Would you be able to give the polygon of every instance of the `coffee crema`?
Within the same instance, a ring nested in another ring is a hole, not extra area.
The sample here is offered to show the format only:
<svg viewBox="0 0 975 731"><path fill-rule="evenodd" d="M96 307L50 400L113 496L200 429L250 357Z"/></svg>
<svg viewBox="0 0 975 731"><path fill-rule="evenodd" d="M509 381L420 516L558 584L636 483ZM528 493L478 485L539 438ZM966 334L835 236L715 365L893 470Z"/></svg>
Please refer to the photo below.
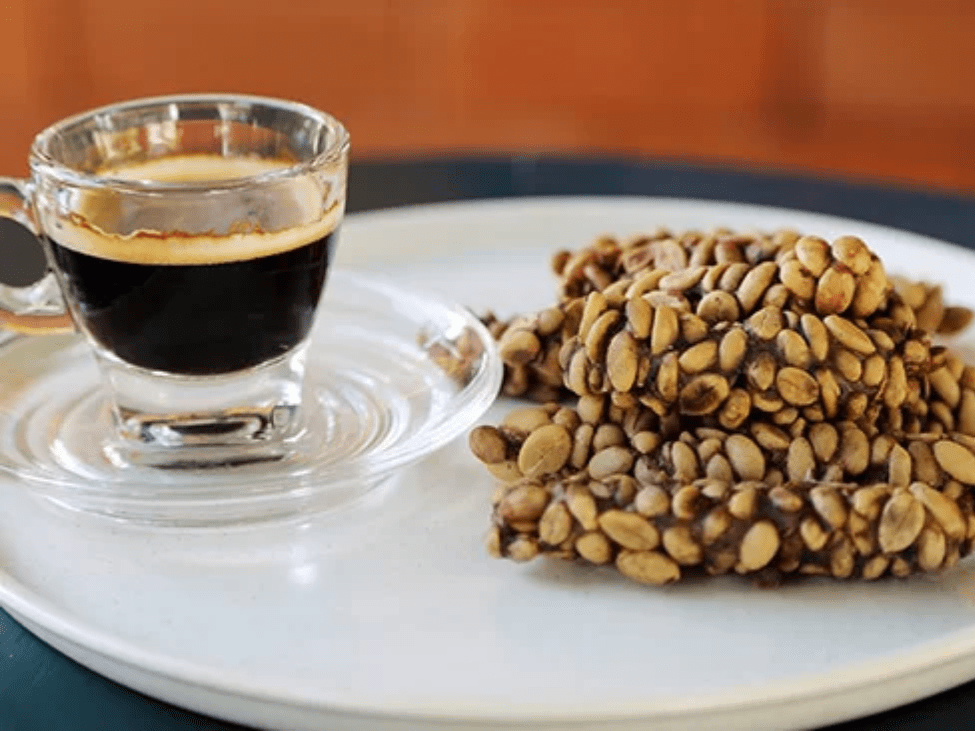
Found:
<svg viewBox="0 0 975 731"><path fill-rule="evenodd" d="M113 210L108 200L93 199L90 211L46 228L48 249L64 286L74 300L73 317L111 355L133 366L176 375L199 376L225 374L250 368L283 356L307 338L323 290L342 212L342 201L326 211L322 209L323 194L310 180L292 181L284 217L296 225L270 231L262 230L262 206L282 208L282 196L253 200L232 190L215 193L226 197L227 205L220 210L231 230L211 229L207 201L199 207L199 220L176 221L179 228L206 233L190 234L156 225L166 212L149 208L146 222L139 219L140 212ZM110 172L113 177L169 183L202 183L233 180L285 167L287 163L199 156L167 159ZM248 221L245 230L233 231L234 220Z"/></svg>

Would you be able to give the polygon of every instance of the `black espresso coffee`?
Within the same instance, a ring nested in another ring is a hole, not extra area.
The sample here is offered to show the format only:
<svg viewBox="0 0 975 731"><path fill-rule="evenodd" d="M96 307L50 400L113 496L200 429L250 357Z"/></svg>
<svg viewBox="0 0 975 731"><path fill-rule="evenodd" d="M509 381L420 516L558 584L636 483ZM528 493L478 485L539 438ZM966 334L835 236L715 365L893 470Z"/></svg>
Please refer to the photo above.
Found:
<svg viewBox="0 0 975 731"><path fill-rule="evenodd" d="M289 352L308 336L323 289L337 233L326 219L273 233L251 231L244 234L181 236L139 229L137 234L122 238L106 234L103 226L70 227L63 241L48 238L49 252L74 303L73 314L78 326L87 331L106 351L130 365L171 374L197 376L231 373L265 363Z"/></svg>

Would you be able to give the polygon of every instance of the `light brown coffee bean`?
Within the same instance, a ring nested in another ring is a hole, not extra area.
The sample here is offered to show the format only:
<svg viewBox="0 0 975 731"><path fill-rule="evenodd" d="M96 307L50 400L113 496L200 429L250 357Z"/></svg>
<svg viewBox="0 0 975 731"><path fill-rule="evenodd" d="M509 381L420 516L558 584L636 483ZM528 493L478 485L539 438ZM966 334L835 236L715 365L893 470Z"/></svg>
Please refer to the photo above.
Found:
<svg viewBox="0 0 975 731"><path fill-rule="evenodd" d="M517 460L513 459L507 459L501 462L488 464L485 465L490 474L498 481L504 483L511 483L520 480L523 476L517 464Z"/></svg>
<svg viewBox="0 0 975 731"><path fill-rule="evenodd" d="M494 558L502 558L502 553L500 529L496 526L492 526L485 538L484 544L487 554Z"/></svg>
<svg viewBox="0 0 975 731"><path fill-rule="evenodd" d="M529 330L521 328L511 328L504 333L498 343L498 352L503 362L510 365L524 365L533 361L540 354L542 346L537 336Z"/></svg>
<svg viewBox="0 0 975 731"><path fill-rule="evenodd" d="M685 443L678 441L673 444L671 450L671 459L673 466L673 474L674 478L682 482L691 482L699 477L699 469L697 457L693 449Z"/></svg>
<svg viewBox="0 0 975 731"><path fill-rule="evenodd" d="M746 374L749 384L757 391L764 391L771 387L776 377L776 365L774 357L766 351L760 351L748 364L746 368Z"/></svg>
<svg viewBox="0 0 975 731"><path fill-rule="evenodd" d="M827 418L831 419L837 417L841 391L831 371L825 368L820 368L815 374L819 387L819 395L824 414Z"/></svg>
<svg viewBox="0 0 975 731"><path fill-rule="evenodd" d="M751 411L751 397L747 390L739 388L733 388L729 393L718 415L718 420L722 427L731 430L736 429L744 423Z"/></svg>
<svg viewBox="0 0 975 731"><path fill-rule="evenodd" d="M607 538L601 533L593 531L583 534L576 539L574 547L581 557L591 563L599 565L607 563L612 559L612 548Z"/></svg>
<svg viewBox="0 0 975 731"><path fill-rule="evenodd" d="M709 293L715 291L722 291L720 288L720 282L721 278L730 265L730 262L717 262L709 267L702 280L701 285L702 292Z"/></svg>
<svg viewBox="0 0 975 731"><path fill-rule="evenodd" d="M501 423L503 427L520 433L527 434L540 427L551 423L551 414L542 407L527 407L517 408L506 414Z"/></svg>
<svg viewBox="0 0 975 731"><path fill-rule="evenodd" d="M662 441L662 437L657 432L647 431L642 431L633 435L630 440L631 446L642 454L647 454L656 450L660 445Z"/></svg>
<svg viewBox="0 0 975 731"><path fill-rule="evenodd" d="M734 478L733 472L730 464L724 455L719 454L711 457L707 463L705 471L706 475L709 479L720 481L726 483L730 483Z"/></svg>
<svg viewBox="0 0 975 731"><path fill-rule="evenodd" d="M498 515L506 521L534 521L540 517L549 503L550 495L539 483L528 482L514 487L503 498L498 507Z"/></svg>
<svg viewBox="0 0 975 731"><path fill-rule="evenodd" d="M641 489L637 494L634 500L634 506L639 514L649 517L656 517L667 514L670 510L671 504L671 499L667 492L662 488L656 485L651 485Z"/></svg>
<svg viewBox="0 0 975 731"><path fill-rule="evenodd" d="M603 421L605 409L605 397L602 395L586 395L579 398L577 404L576 409L583 422L595 425Z"/></svg>
<svg viewBox="0 0 975 731"><path fill-rule="evenodd" d="M831 254L828 242L816 236L803 236L796 242L794 250L797 257L813 276L818 277L824 272L830 261Z"/></svg>
<svg viewBox="0 0 975 731"><path fill-rule="evenodd" d="M791 407L786 407L773 414L772 417L773 422L782 426L789 426L795 423L799 417L799 413L798 409ZM803 431L800 427L800 433Z"/></svg>
<svg viewBox="0 0 975 731"><path fill-rule="evenodd" d="M722 338L719 348L719 367L723 372L728 373L737 370L745 356L748 346L747 334L739 327L732 327Z"/></svg>
<svg viewBox="0 0 975 731"><path fill-rule="evenodd" d="M884 434L879 434L872 439L870 450L870 464L876 466L881 465L887 461L890 455L892 449L896 443L891 436Z"/></svg>
<svg viewBox="0 0 975 731"><path fill-rule="evenodd" d="M928 380L935 391L950 407L954 408L959 404L961 397L961 390L957 381L950 373L946 367L942 367L928 374Z"/></svg>
<svg viewBox="0 0 975 731"><path fill-rule="evenodd" d="M942 469L954 479L966 485L975 485L975 454L969 449L954 441L945 439L934 443L932 450L935 458Z"/></svg>
<svg viewBox="0 0 975 731"><path fill-rule="evenodd" d="M975 312L966 307L954 306L947 306L937 329L938 334L947 335L954 335L966 329L972 321L975 316Z"/></svg>
<svg viewBox="0 0 975 731"><path fill-rule="evenodd" d="M584 396L591 393L588 383L589 367L589 360L584 350L580 349L574 353L569 363L568 369L566 373L565 384L572 392L579 396Z"/></svg>
<svg viewBox="0 0 975 731"><path fill-rule="evenodd" d="M651 353L655 356L660 355L674 344L679 334L679 322L677 314L673 308L666 306L660 306L655 313L651 335Z"/></svg>
<svg viewBox="0 0 975 731"><path fill-rule="evenodd" d="M753 524L743 536L739 550L739 564L743 572L756 571L763 568L771 562L780 547L780 537L774 524L767 520L761 520Z"/></svg>
<svg viewBox="0 0 975 731"><path fill-rule="evenodd" d="M719 284L720 289L729 292L736 292L744 278L752 268L750 265L744 262L736 262L730 264L721 277Z"/></svg>
<svg viewBox="0 0 975 731"><path fill-rule="evenodd" d="M864 318L873 314L881 307L888 296L889 284L884 267L878 259L874 259L871 264L866 274L858 278L856 289L851 307L851 314L858 318Z"/></svg>
<svg viewBox="0 0 975 731"><path fill-rule="evenodd" d="M568 461L572 451L572 438L569 433L564 427L554 424L539 427L530 433L518 452L518 467L523 474L528 477L536 477L557 472L562 469Z"/></svg>
<svg viewBox="0 0 975 731"><path fill-rule="evenodd" d="M796 331L789 329L784 329L777 334L776 343L784 358L787 364L795 367L804 369L808 367L811 361L811 352L805 340Z"/></svg>
<svg viewBox="0 0 975 731"><path fill-rule="evenodd" d="M789 480L797 482L810 479L814 472L815 464L812 446L808 440L800 437L792 441L788 448L786 468Z"/></svg>
<svg viewBox="0 0 975 731"><path fill-rule="evenodd" d="M833 258L843 264L856 276L866 274L871 264L871 252L860 238L853 236L841 236L833 241L831 251Z"/></svg>
<svg viewBox="0 0 975 731"><path fill-rule="evenodd" d="M804 542L809 549L813 551L819 551L825 546L829 538L829 534L815 518L810 517L804 519L800 524L800 534Z"/></svg>
<svg viewBox="0 0 975 731"><path fill-rule="evenodd" d="M527 536L518 536L515 540L510 543L507 548L507 557L516 562L526 562L531 560L539 554L539 548L536 540Z"/></svg>
<svg viewBox="0 0 975 731"><path fill-rule="evenodd" d="M784 319L781 309L774 307L765 307L753 314L747 321L747 328L757 337L762 340L767 341L774 339L782 329L784 324Z"/></svg>
<svg viewBox="0 0 975 731"><path fill-rule="evenodd" d="M618 556L616 562L617 569L625 576L638 582L653 585L661 585L677 581L680 577L680 570L678 564L671 559L656 551L636 551L622 550Z"/></svg>
<svg viewBox="0 0 975 731"><path fill-rule="evenodd" d="M699 564L703 560L704 554L702 546L697 543L693 536L689 527L685 524L678 523L666 529L663 533L662 540L663 546L668 555L678 564L684 566L691 566Z"/></svg>
<svg viewBox="0 0 975 731"><path fill-rule="evenodd" d="M852 351L861 355L872 355L877 348L867 334L847 318L836 315L828 315L823 318L823 322L830 334L842 345Z"/></svg>
<svg viewBox="0 0 975 731"><path fill-rule="evenodd" d="M477 459L486 464L497 464L507 459L507 442L496 427L485 425L481 425L472 430L469 436L469 447Z"/></svg>
<svg viewBox="0 0 975 731"><path fill-rule="evenodd" d="M569 463L576 469L581 469L585 467L589 460L591 453L591 446L595 431L594 426L590 423L584 423L576 429L573 435L573 439L572 450L570 454Z"/></svg>
<svg viewBox="0 0 975 731"><path fill-rule="evenodd" d="M569 537L572 525L572 517L564 503L553 502L546 509L539 520L539 537L542 542L551 545L558 545Z"/></svg>
<svg viewBox="0 0 975 731"><path fill-rule="evenodd" d="M578 332L579 339L584 341L588 335L589 331L600 316L604 314L608 308L608 304L604 295L598 291L592 291L586 297Z"/></svg>
<svg viewBox="0 0 975 731"><path fill-rule="evenodd" d="M658 369L656 380L657 391L663 401L668 404L676 401L679 394L679 378L680 374L678 356L676 353L668 353L660 359L660 365Z"/></svg>
<svg viewBox="0 0 975 731"><path fill-rule="evenodd" d="M729 513L734 517L746 521L751 519L755 511L757 504L757 490L753 487L746 487L736 491L729 499L727 505Z"/></svg>
<svg viewBox="0 0 975 731"><path fill-rule="evenodd" d="M901 445L897 444L892 447L888 460L888 482L895 487L906 487L910 484L913 471L913 463L910 453Z"/></svg>
<svg viewBox="0 0 975 731"><path fill-rule="evenodd" d="M705 266L698 266L668 273L661 279L658 286L662 290L666 290L685 291L694 287L700 282L707 270Z"/></svg>
<svg viewBox="0 0 975 731"><path fill-rule="evenodd" d="M744 276L737 290L737 297L743 312L748 313L753 310L775 278L778 272L778 266L771 260L757 265Z"/></svg>
<svg viewBox="0 0 975 731"><path fill-rule="evenodd" d="M657 547L660 543L660 534L656 527L639 514L614 509L606 511L598 517L598 526L608 537L621 546L633 550L649 550Z"/></svg>
<svg viewBox="0 0 975 731"><path fill-rule="evenodd" d="M919 440L912 440L908 446L908 451L911 455L913 468L912 473L912 480L920 481L926 484L936 484L940 481L939 464L935 459L932 449L927 443Z"/></svg>
<svg viewBox="0 0 975 731"><path fill-rule="evenodd" d="M847 532L850 537L857 552L864 556L870 556L876 552L876 543L873 532L873 525L870 520L855 511L851 511L848 517Z"/></svg>
<svg viewBox="0 0 975 731"><path fill-rule="evenodd" d="M924 507L909 492L902 492L890 498L884 507L881 515L878 530L878 538L881 549L888 554L900 552L908 547L915 541L923 526L925 515Z"/></svg>
<svg viewBox="0 0 975 731"><path fill-rule="evenodd" d="M819 397L820 387L815 378L807 372L799 368L790 366L780 369L777 373L775 379L776 389L785 402L798 406L805 406L813 404Z"/></svg>
<svg viewBox="0 0 975 731"><path fill-rule="evenodd" d="M705 339L708 335L710 331L710 327L706 321L696 315L685 313L680 315L680 329L681 333L680 337L685 341L687 345L693 345Z"/></svg>
<svg viewBox="0 0 975 731"><path fill-rule="evenodd" d="M701 539L704 545L708 546L714 543L726 533L731 526L732 522L732 517L724 507L716 507L706 515L701 524Z"/></svg>
<svg viewBox="0 0 975 731"><path fill-rule="evenodd" d="M821 463L827 463L831 461L839 444L839 435L835 428L831 424L825 423L818 423L810 427L809 439L817 459Z"/></svg>
<svg viewBox="0 0 975 731"><path fill-rule="evenodd" d="M683 413L690 415L704 415L712 413L718 409L728 396L730 392L728 381L721 375L712 373L705 373L695 377L684 386L680 393L679 400L679 407Z"/></svg>
<svg viewBox="0 0 975 731"><path fill-rule="evenodd" d="M960 509L955 501L929 486L916 482L910 486L910 493L925 506L942 529L947 537L954 541L960 541L964 539L966 534L966 522Z"/></svg>
<svg viewBox="0 0 975 731"><path fill-rule="evenodd" d="M848 514L845 502L838 492L834 488L819 486L810 490L809 496L815 510L832 529L837 530L845 525Z"/></svg>
<svg viewBox="0 0 975 731"><path fill-rule="evenodd" d="M610 383L615 390L621 392L629 391L636 381L638 366L637 342L629 332L621 331L616 334L609 343L606 355L606 363L607 373Z"/></svg>
<svg viewBox="0 0 975 731"><path fill-rule="evenodd" d="M802 498L795 492L787 488L780 486L772 488L769 492L769 499L773 506L784 513L795 513L802 509L804 502Z"/></svg>
<svg viewBox="0 0 975 731"><path fill-rule="evenodd" d="M650 337L653 318L653 310L647 301L641 297L634 297L627 300L625 308L627 323L634 338L644 340Z"/></svg>
<svg viewBox="0 0 975 731"><path fill-rule="evenodd" d="M962 392L959 405L957 422L956 427L958 431L966 435L975 435L975 391L966 387Z"/></svg>
<svg viewBox="0 0 975 731"><path fill-rule="evenodd" d="M766 467L764 455L758 446L747 436L739 434L732 434L725 440L725 451L732 468L741 480L760 480L764 477Z"/></svg>
<svg viewBox="0 0 975 731"><path fill-rule="evenodd" d="M886 362L882 355L875 354L864 360L861 378L863 385L869 388L876 388L882 383L886 376Z"/></svg>
<svg viewBox="0 0 975 731"><path fill-rule="evenodd" d="M667 275L667 271L655 268L641 272L634 280L625 293L627 300L640 299L643 294L658 289L659 282L663 277Z"/></svg>
<svg viewBox="0 0 975 731"><path fill-rule="evenodd" d="M723 438L711 437L705 437L697 447L697 455L702 464L706 464L715 454L720 454L723 449Z"/></svg>
<svg viewBox="0 0 975 731"><path fill-rule="evenodd" d="M596 453L589 459L588 472L593 479L599 480L618 473L625 473L632 467L635 458L633 452L626 447L618 446L612 446L604 449Z"/></svg>
<svg viewBox="0 0 975 731"><path fill-rule="evenodd" d="M800 321L800 325L814 359L820 362L826 359L829 351L829 338L827 329L821 320L812 314L806 313L801 316Z"/></svg>
<svg viewBox="0 0 975 731"><path fill-rule="evenodd" d="M851 576L855 567L855 558L856 554L854 545L848 536L841 534L835 534L833 541L833 545L830 554L830 572L836 578L844 579Z"/></svg>
<svg viewBox="0 0 975 731"><path fill-rule="evenodd" d="M674 494L671 505L671 509L675 517L682 520L691 520L698 517L701 503L701 492L699 488L696 484L688 484L678 489Z"/></svg>
<svg viewBox="0 0 975 731"><path fill-rule="evenodd" d="M584 343L586 354L592 362L601 362L605 357L610 338L618 327L623 317L618 310L609 310L602 313L591 326L585 336Z"/></svg>
<svg viewBox="0 0 975 731"><path fill-rule="evenodd" d="M591 531L596 529L597 525L598 509L594 498L587 488L580 485L571 485L566 492L566 504L571 514L579 523L584 530Z"/></svg>
<svg viewBox="0 0 975 731"><path fill-rule="evenodd" d="M685 350L678 358L678 362L682 371L689 374L695 374L703 371L709 369L716 364L718 357L718 344L712 340L705 340Z"/></svg>
<svg viewBox="0 0 975 731"><path fill-rule="evenodd" d="M944 533L934 525L923 528L917 539L917 559L919 568L924 571L931 572L938 570L944 562L946 554L946 542Z"/></svg>
<svg viewBox="0 0 975 731"><path fill-rule="evenodd" d="M880 555L875 555L866 561L863 566L861 575L864 580L874 580L882 576L889 566L889 560L886 556Z"/></svg>
<svg viewBox="0 0 975 731"><path fill-rule="evenodd" d="M907 378L903 360L897 356L893 356L888 363L888 378L886 386L884 390L884 402L889 408L893 409L897 408L903 404L907 396L908 389Z"/></svg>
<svg viewBox="0 0 975 731"><path fill-rule="evenodd" d="M734 322L739 319L740 311L738 300L731 294L717 289L705 295L698 304L697 315L709 324L713 325L720 322Z"/></svg>
<svg viewBox="0 0 975 731"><path fill-rule="evenodd" d="M781 450L785 450L789 448L791 441L790 436L782 430L765 422L755 422L751 428L751 433L756 442L764 449L768 451Z"/></svg>
<svg viewBox="0 0 975 731"><path fill-rule="evenodd" d="M870 455L870 447L869 442L864 432L855 427L843 430L841 435L838 461L847 475L857 476L863 473L869 465Z"/></svg>
<svg viewBox="0 0 975 731"><path fill-rule="evenodd" d="M831 354L831 359L833 367L843 379L849 382L854 383L858 382L862 377L863 364L861 356L854 353L841 347L835 347Z"/></svg>
<svg viewBox="0 0 975 731"><path fill-rule="evenodd" d="M783 284L800 300L809 301L815 296L816 280L798 259L783 262L780 269L780 278Z"/></svg>
<svg viewBox="0 0 975 731"><path fill-rule="evenodd" d="M596 452L608 447L621 445L625 445L628 440L625 432L618 424L612 423L604 423L597 426L592 438L592 449Z"/></svg>
<svg viewBox="0 0 975 731"><path fill-rule="evenodd" d="M850 272L838 268L834 265L828 268L819 278L814 301L816 312L823 316L831 314L840 314L846 311L852 302L856 287L856 281Z"/></svg>

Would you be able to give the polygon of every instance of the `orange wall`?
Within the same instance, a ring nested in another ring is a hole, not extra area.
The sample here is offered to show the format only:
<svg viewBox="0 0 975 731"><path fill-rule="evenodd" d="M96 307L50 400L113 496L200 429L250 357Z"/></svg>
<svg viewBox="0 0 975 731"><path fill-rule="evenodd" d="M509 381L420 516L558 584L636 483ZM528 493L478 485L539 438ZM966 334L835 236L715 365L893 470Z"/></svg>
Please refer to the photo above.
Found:
<svg viewBox="0 0 975 731"><path fill-rule="evenodd" d="M749 163L975 190L975 8L965 0L444 0L7 0L0 4L0 120L6 143L0 149L0 170L20 175L32 132L66 114L122 98L185 91L230 90L297 98L336 113L352 129L354 151L359 157L450 150L560 151L636 154Z"/></svg>

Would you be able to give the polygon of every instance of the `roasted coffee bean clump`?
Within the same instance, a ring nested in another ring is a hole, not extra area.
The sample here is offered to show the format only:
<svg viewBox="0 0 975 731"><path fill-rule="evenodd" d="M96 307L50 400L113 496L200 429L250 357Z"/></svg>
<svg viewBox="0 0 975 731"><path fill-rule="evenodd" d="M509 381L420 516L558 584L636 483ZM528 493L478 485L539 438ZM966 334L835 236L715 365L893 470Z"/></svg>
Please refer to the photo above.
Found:
<svg viewBox="0 0 975 731"><path fill-rule="evenodd" d="M767 584L791 574L873 579L948 568L973 549L975 529L975 370L943 347L931 345L931 334L953 334L969 324L971 311L944 305L939 287L888 277L878 257L858 238L846 235L831 242L789 231L745 235L728 231L671 233L663 230L623 242L605 236L578 252L559 252L552 258L559 289L554 306L505 323L486 316L506 367L504 394L530 398L544 405L515 410L498 426L480 426L469 435L472 451L498 481L487 548L494 555L525 561L539 554L614 566L630 579L653 584L673 582L689 572L750 574Z"/></svg>

